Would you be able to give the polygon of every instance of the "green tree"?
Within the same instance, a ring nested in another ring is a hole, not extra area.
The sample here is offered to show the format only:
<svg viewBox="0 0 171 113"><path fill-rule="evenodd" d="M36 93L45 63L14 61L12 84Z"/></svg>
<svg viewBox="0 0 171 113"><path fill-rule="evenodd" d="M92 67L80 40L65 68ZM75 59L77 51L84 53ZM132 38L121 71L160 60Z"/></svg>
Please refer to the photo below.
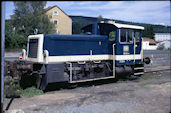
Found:
<svg viewBox="0 0 171 113"><path fill-rule="evenodd" d="M151 39L154 39L154 32L152 24L149 29L150 29L150 30L149 34Z"/></svg>
<svg viewBox="0 0 171 113"><path fill-rule="evenodd" d="M151 25L144 28L146 29L143 31L143 37L147 37L153 39L154 39L154 33L153 26Z"/></svg>
<svg viewBox="0 0 171 113"><path fill-rule="evenodd" d="M15 48L21 48L19 47L24 48L26 48L26 45L25 45L27 42L27 38L25 38L21 35L16 33L15 31L15 27L13 27L10 21L6 21L5 24L5 48L12 48L10 49Z"/></svg>
<svg viewBox="0 0 171 113"><path fill-rule="evenodd" d="M31 1L27 1L25 2L14 2L15 8L15 12L12 16L13 25L15 26L17 30L27 35L33 34L33 32L35 28L39 29L41 33L49 34L50 33L54 33L55 31L55 27L53 23L51 23L43 8L45 7L46 3L45 1L36 2ZM18 22L17 24L15 23Z"/></svg>
<svg viewBox="0 0 171 113"><path fill-rule="evenodd" d="M22 2L16 1L18 2L14 2L14 4L15 8L14 13L11 17L11 21L10 25L6 25L9 27L11 26L13 27L9 30L10 29L5 29L9 31L6 32L11 32L10 30L14 28L15 28L15 32L9 37L7 37L6 42L7 46L5 47L12 47L10 46L20 47L26 46L27 39L28 35L34 34L34 31L36 28L40 30L40 33L46 34L50 34L55 33L55 25L51 22L50 21L48 17L45 13L44 8L46 4L46 2L45 1L41 2L43 1L26 1ZM8 46L10 45L9 43L9 39L11 43L11 41L13 41L17 44L15 45Z"/></svg>

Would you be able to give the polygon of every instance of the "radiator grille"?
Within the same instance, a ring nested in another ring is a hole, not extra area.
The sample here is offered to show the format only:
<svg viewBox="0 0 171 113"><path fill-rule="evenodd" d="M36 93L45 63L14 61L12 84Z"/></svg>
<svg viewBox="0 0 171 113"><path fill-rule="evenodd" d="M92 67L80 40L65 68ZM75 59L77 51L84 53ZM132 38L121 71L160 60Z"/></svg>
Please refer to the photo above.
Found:
<svg viewBox="0 0 171 113"><path fill-rule="evenodd" d="M33 58L37 58L38 44L38 39L30 39L29 42L29 48L28 57Z"/></svg>

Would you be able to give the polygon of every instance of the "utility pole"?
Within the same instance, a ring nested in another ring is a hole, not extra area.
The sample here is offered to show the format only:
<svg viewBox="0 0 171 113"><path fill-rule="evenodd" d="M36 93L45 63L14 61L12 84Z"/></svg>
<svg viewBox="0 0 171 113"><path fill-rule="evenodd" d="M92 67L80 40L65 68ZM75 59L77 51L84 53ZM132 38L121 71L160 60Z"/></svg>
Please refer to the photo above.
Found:
<svg viewBox="0 0 171 113"><path fill-rule="evenodd" d="M3 103L4 89L4 44L5 40L4 42L5 37L4 39L5 33L5 2L1 2L1 113L5 112L3 110Z"/></svg>

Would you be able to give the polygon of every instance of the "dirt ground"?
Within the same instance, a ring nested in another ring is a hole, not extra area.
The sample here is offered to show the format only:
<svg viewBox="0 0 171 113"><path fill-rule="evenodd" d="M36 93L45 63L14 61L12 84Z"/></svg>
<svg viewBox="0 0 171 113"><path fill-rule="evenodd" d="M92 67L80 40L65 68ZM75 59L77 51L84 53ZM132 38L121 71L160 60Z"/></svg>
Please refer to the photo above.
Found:
<svg viewBox="0 0 171 113"><path fill-rule="evenodd" d="M121 79L117 82L113 82L112 80L107 80L100 84L97 84L97 82L91 83L81 84L77 87L73 89L69 89L63 88L59 89L57 88L53 88L44 94L42 95L31 97L26 97L11 99L4 99L4 111L7 107L10 109L4 112L11 113L52 113L169 113L171 110L171 82L170 84L171 78L171 71L161 71L159 72L147 73L142 76L143 77L131 79ZM165 66L170 66L170 52L166 53L165 50L161 55L159 51L154 53L153 63L149 65L145 66L147 71L151 71L150 68L153 67L153 69L161 68L165 68ZM51 86L56 87L57 84L54 84ZM148 56L148 52L144 55ZM152 54L149 52L149 56Z"/></svg>
<svg viewBox="0 0 171 113"><path fill-rule="evenodd" d="M20 111L17 113L22 113L22 111L30 113L57 113L55 112L61 113L65 112L66 113L96 113L135 113L170 113L170 108L171 98L170 96L171 92L170 75L170 71L165 71L161 72L148 73L139 78L131 79L124 80L124 79L120 80L117 82L112 82L110 79L101 84L93 83L85 85L80 84L77 88L71 89L54 89L47 92L45 94L28 98L15 98L12 102L7 112L12 112ZM5 99L4 108L5 110L11 99Z"/></svg>

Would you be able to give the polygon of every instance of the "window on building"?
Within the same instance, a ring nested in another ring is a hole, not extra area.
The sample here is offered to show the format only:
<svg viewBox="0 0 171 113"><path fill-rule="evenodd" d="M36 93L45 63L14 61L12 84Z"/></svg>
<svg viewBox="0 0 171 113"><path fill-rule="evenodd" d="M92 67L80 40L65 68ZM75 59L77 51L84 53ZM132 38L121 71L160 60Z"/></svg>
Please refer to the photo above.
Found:
<svg viewBox="0 0 171 113"><path fill-rule="evenodd" d="M54 15L58 15L58 11L54 11L53 14Z"/></svg>
<svg viewBox="0 0 171 113"><path fill-rule="evenodd" d="M54 24L57 25L58 24L58 20L54 20Z"/></svg>
<svg viewBox="0 0 171 113"><path fill-rule="evenodd" d="M56 32L57 35L58 33L58 29L57 28L55 32Z"/></svg>

